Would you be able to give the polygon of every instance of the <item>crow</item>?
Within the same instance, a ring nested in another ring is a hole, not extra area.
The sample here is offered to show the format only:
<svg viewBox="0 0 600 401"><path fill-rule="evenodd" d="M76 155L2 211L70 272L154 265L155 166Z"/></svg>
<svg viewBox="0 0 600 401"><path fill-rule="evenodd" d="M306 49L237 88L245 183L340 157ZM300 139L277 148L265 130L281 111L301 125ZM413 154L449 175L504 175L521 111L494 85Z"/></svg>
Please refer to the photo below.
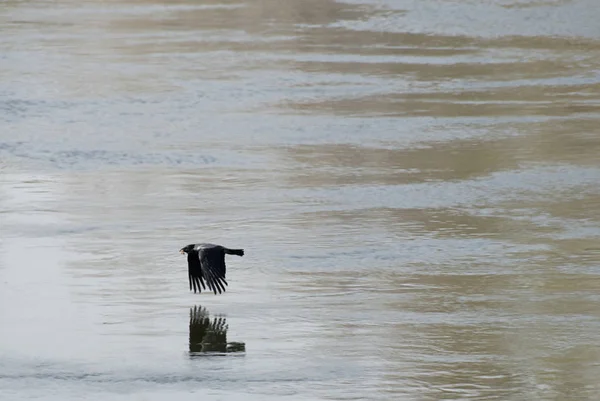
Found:
<svg viewBox="0 0 600 401"><path fill-rule="evenodd" d="M244 249L231 249L218 245L207 243L201 243L199 244L191 244L180 249L180 254L187 254L188 268L188 274L190 290L201 293L201 288L212 290L215 294L225 292L225 288L228 284L225 278L226 273L225 256L227 254L242 256L244 255Z"/></svg>

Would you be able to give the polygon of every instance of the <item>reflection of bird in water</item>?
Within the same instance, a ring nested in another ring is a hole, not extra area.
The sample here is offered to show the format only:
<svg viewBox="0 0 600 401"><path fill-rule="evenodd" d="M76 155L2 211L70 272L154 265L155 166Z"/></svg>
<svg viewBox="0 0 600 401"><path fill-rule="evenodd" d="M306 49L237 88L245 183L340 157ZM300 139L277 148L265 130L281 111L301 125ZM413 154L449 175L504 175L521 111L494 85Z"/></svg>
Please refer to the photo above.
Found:
<svg viewBox="0 0 600 401"><path fill-rule="evenodd" d="M207 310L200 306L194 306L190 311L189 334L189 351L191 355L207 353L220 353L241 352L245 351L245 343L227 343L227 334L228 326L224 317L215 317L211 319Z"/></svg>
<svg viewBox="0 0 600 401"><path fill-rule="evenodd" d="M225 279L226 272L225 255L230 254L241 256L245 255L243 249L230 249L216 244L201 243L203 244L190 244L179 250L182 254L187 253L188 267L188 273L190 292L193 287L194 293L201 292L201 287L206 290L205 281L209 289L215 294L225 292L225 286L229 284Z"/></svg>

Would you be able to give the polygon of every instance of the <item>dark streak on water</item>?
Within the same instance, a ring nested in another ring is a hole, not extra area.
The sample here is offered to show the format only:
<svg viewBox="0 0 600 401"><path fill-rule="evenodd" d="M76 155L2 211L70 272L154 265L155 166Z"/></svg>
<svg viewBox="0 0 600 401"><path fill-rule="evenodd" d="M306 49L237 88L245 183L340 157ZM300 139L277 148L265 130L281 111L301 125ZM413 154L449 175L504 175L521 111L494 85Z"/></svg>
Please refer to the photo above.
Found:
<svg viewBox="0 0 600 401"><path fill-rule="evenodd" d="M556 1L503 0L467 1L366 1L292 0L164 2L141 0L90 2L3 1L0 11L0 399L97 400L220 399L599 400L600 288L600 108L600 9L594 0ZM246 256L228 261L228 290L223 296L189 294L181 246L195 240L246 248Z"/></svg>

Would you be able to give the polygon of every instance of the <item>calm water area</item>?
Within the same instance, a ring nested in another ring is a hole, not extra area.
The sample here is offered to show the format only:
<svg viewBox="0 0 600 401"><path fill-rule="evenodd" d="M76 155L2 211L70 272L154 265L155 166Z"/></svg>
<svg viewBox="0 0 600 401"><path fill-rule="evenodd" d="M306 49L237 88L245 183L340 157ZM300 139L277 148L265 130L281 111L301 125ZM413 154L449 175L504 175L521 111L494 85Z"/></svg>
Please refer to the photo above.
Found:
<svg viewBox="0 0 600 401"><path fill-rule="evenodd" d="M77 1L5 0L0 3L0 400L67 400L244 400L441 400L564 401L600 399L600 4L595 0L173 0L87 0ZM186 259L178 250L194 242L211 242L245 250L245 257L227 256L227 292L220 295L189 292Z"/></svg>

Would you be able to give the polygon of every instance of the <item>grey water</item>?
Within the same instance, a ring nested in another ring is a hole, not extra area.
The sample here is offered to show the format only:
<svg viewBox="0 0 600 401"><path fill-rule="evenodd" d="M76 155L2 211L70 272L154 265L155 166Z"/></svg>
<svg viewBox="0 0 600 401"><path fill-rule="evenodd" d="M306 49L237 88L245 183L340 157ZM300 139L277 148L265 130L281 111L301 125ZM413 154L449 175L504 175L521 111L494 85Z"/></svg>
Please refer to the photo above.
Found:
<svg viewBox="0 0 600 401"><path fill-rule="evenodd" d="M600 400L600 8L595 1L469 0L386 0L60 1L7 1L0 3L0 400ZM245 250L245 257L227 256L227 292L195 294L188 289L186 260L177 250L191 242L213 242Z"/></svg>

